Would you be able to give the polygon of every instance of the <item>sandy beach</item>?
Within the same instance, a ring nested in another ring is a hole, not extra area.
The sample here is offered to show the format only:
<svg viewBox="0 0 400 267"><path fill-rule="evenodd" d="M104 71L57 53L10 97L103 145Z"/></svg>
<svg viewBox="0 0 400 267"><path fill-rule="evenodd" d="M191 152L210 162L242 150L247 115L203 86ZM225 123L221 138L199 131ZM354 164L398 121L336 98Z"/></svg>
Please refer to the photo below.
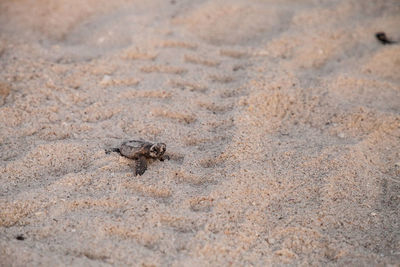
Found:
<svg viewBox="0 0 400 267"><path fill-rule="evenodd" d="M396 0L195 0L2 0L0 4L0 266L338 266L400 266L400 2ZM150 160L147 171L141 176L135 176L135 161L106 151L132 139L166 143L169 161ZM382 45L375 37L376 32L385 32L388 38L399 43Z"/></svg>

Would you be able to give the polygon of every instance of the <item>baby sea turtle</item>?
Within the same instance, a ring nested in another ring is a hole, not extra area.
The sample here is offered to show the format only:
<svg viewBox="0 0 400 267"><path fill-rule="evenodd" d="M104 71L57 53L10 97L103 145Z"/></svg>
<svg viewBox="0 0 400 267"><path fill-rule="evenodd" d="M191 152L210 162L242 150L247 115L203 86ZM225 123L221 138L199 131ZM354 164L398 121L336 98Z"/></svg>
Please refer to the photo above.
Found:
<svg viewBox="0 0 400 267"><path fill-rule="evenodd" d="M169 156L165 155L164 154L166 150L166 144L162 143L152 143L144 141L138 140L132 140L123 142L119 148L114 148L110 150L106 151L106 153L117 152L123 156L135 160L135 175L143 175L147 168L147 159L157 159L163 162L165 159L169 159Z"/></svg>

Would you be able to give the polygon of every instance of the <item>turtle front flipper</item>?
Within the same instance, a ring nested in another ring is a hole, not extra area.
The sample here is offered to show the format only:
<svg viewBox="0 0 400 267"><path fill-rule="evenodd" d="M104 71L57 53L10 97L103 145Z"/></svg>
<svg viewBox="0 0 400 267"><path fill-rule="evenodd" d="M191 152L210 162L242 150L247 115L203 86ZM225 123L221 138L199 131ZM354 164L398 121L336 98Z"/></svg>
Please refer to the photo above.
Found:
<svg viewBox="0 0 400 267"><path fill-rule="evenodd" d="M143 156L138 157L140 158L135 159L135 175L143 175L144 173L147 169L147 161L145 157Z"/></svg>

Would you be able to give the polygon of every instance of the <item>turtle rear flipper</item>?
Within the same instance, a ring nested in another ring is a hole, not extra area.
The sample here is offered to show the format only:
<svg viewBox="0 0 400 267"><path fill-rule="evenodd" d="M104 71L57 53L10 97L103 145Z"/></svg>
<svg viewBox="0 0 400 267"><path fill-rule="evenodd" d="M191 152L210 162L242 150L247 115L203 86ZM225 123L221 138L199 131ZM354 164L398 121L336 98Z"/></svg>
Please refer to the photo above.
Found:
<svg viewBox="0 0 400 267"><path fill-rule="evenodd" d="M170 160L170 156L168 155L164 155L160 157L159 160L161 161Z"/></svg>
<svg viewBox="0 0 400 267"><path fill-rule="evenodd" d="M111 148L109 149L105 149L105 152L106 154L110 154L112 152L116 152L120 154L121 154L121 152L119 148Z"/></svg>
<svg viewBox="0 0 400 267"><path fill-rule="evenodd" d="M145 157L143 156L142 156L135 160L135 176L140 175L140 176L144 174L144 173L147 169L147 162Z"/></svg>

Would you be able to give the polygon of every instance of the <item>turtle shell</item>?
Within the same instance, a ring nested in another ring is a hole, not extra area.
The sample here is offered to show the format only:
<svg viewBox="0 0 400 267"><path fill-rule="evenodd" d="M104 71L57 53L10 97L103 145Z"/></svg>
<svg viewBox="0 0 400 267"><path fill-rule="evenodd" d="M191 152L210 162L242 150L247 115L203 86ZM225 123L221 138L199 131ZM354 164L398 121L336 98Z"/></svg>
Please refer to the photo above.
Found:
<svg viewBox="0 0 400 267"><path fill-rule="evenodd" d="M123 143L120 147L120 153L124 156L128 158L134 159L138 159L141 156L148 156L149 154L150 148L153 144L148 142L137 140L131 140Z"/></svg>

